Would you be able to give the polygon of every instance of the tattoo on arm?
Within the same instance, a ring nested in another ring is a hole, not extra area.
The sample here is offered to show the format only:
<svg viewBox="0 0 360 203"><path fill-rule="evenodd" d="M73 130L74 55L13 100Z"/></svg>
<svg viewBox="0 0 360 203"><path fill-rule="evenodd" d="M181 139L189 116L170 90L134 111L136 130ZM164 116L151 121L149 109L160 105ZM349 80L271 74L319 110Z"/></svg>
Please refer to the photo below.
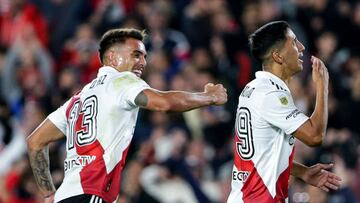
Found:
<svg viewBox="0 0 360 203"><path fill-rule="evenodd" d="M148 103L148 99L146 94L142 91L137 95L137 97L135 99L135 104L141 107L146 107Z"/></svg>
<svg viewBox="0 0 360 203"><path fill-rule="evenodd" d="M53 192L55 191L55 187L52 181L52 180L49 167L49 157L47 148L42 150L29 152L29 156L31 165L36 181L38 184L41 190L47 192Z"/></svg>

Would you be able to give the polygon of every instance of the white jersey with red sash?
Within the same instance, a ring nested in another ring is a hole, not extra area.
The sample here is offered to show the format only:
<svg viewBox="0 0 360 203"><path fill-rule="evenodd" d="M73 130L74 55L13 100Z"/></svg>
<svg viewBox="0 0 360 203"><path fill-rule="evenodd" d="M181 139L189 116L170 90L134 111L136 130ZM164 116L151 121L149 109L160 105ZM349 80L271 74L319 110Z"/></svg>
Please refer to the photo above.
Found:
<svg viewBox="0 0 360 203"><path fill-rule="evenodd" d="M56 192L55 197L55 203L72 196L83 194L92 194L97 195L109 203L114 201L119 193L120 187L120 175L124 165L128 149L133 136L139 108L134 102L135 98L142 90L150 88L148 84L131 72L119 72L113 68L109 67L103 67L99 69L97 77L63 105L47 117L66 135L66 157L64 164L65 176L63 182Z"/></svg>
<svg viewBox="0 0 360 203"><path fill-rule="evenodd" d="M263 71L256 72L256 78L246 86L239 97L239 101L236 118L234 142L234 164L232 174L232 189L228 199L228 203L278 203L287 202L288 194L288 184L291 165L293 160L295 139L292 135L304 122L308 120L308 117L299 111L294 104L290 91L284 82L273 74Z"/></svg>

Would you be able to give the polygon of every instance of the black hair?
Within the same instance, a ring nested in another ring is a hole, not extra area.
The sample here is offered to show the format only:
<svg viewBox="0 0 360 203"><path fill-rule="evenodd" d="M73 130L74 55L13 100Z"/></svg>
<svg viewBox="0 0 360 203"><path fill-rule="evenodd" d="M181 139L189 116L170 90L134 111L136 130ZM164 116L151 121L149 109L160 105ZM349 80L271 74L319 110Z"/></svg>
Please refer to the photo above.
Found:
<svg viewBox="0 0 360 203"><path fill-rule="evenodd" d="M268 23L259 28L253 33L250 35L249 40L250 49L251 53L254 57L256 59L263 63L265 62L265 57L270 49L277 45L281 44L282 45L284 41L285 43L287 30L290 26L286 21L274 21L269 23Z"/></svg>
<svg viewBox="0 0 360 203"><path fill-rule="evenodd" d="M117 29L113 29L109 30L101 37L99 45L99 57L102 64L103 62L103 58L106 51L113 45L117 43L123 43L129 38L133 38L138 40L143 41L146 35L144 30L142 31L132 28L119 28Z"/></svg>

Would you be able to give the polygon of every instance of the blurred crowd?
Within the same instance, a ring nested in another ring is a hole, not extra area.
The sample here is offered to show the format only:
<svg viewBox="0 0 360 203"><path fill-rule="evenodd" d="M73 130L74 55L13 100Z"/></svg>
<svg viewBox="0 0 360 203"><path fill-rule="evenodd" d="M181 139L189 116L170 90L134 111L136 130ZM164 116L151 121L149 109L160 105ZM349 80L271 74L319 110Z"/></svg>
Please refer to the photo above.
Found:
<svg viewBox="0 0 360 203"><path fill-rule="evenodd" d="M322 59L328 67L330 75L329 108L329 118L327 134L321 147L309 148L297 141L295 159L309 166L319 162L335 162L333 171L342 178L342 186L337 192L325 193L296 179L291 179L289 197L290 203L360 203L360 118L360 3L356 0L44 0L0 0L0 197L0 203L37 203L42 201L27 160L25 139L44 118L95 77L100 64L97 53L99 37L109 28L130 27L147 30L148 36L145 43L148 52L148 63L144 78L152 87L161 90L178 90L201 91L207 82L222 83L228 89L229 101L225 106L212 106L180 114L168 114L141 110L126 165L122 177L122 187L118 203L224 203L229 195L233 155L232 134L238 97L244 86L254 78L254 73L263 68L249 54L247 38L258 26L273 20L287 20L305 47L304 71L293 78L290 88L297 106L309 116L315 105L315 90L311 76L310 56L315 55ZM65 140L50 145L51 172L56 186L61 183L63 176L63 161L65 154Z"/></svg>

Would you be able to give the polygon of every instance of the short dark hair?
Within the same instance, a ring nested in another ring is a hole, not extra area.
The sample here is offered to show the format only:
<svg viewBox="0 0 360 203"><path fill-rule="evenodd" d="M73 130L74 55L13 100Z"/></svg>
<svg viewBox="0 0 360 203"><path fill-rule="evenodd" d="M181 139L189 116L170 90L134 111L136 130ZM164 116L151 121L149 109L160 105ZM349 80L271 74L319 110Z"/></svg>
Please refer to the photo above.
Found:
<svg viewBox="0 0 360 203"><path fill-rule="evenodd" d="M286 36L287 28L290 28L289 24L285 21L274 21L269 23L268 23L259 28L253 33L250 35L249 40L250 50L255 59L259 60L260 62L264 63L265 59L265 57L270 49L274 47L276 45L282 44L286 40Z"/></svg>
<svg viewBox="0 0 360 203"><path fill-rule="evenodd" d="M104 53L113 45L117 43L123 43L129 38L133 38L138 40L143 41L146 36L145 30L140 31L140 30L132 28L120 28L116 29L112 29L107 31L101 38L99 44L99 57L102 64L103 62Z"/></svg>

